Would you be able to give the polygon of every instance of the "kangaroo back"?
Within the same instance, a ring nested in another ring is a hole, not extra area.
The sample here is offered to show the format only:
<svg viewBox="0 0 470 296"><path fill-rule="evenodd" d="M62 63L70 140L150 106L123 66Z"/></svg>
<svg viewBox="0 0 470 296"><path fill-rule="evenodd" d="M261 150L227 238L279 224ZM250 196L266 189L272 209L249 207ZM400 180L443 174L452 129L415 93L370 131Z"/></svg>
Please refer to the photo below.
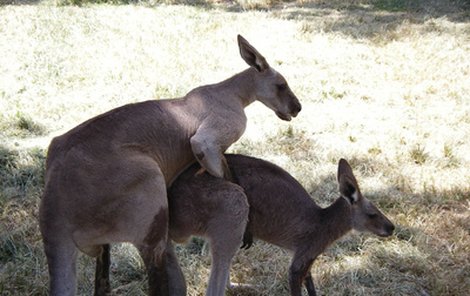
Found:
<svg viewBox="0 0 470 296"><path fill-rule="evenodd" d="M240 155L227 155L227 160L238 183L245 190L250 206L249 222L246 230L255 237L273 244L292 250L296 249L295 241L304 235L304 230L319 222L319 216L311 215L321 208L314 201L300 183L286 171L278 166L269 162L256 158Z"/></svg>

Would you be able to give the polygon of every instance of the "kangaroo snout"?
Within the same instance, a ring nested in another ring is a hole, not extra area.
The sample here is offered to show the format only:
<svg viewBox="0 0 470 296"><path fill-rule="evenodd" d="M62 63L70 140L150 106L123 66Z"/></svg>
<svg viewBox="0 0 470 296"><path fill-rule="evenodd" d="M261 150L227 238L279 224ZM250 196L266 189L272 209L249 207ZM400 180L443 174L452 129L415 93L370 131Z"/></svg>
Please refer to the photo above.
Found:
<svg viewBox="0 0 470 296"><path fill-rule="evenodd" d="M391 236L393 233L395 229L395 227L391 222L389 223L384 226L384 234L380 236L386 237Z"/></svg>
<svg viewBox="0 0 470 296"><path fill-rule="evenodd" d="M300 103L297 98L294 99L296 100L293 104L292 102L291 108L291 112L290 112L292 116L292 117L296 117L300 111L301 111L302 107Z"/></svg>
<svg viewBox="0 0 470 296"><path fill-rule="evenodd" d="M281 119L287 121L289 121L293 118L291 117L296 117L300 111L301 111L302 107L298 99L294 96L291 97L291 101L288 105L288 109L287 113L284 113L280 111L277 111L275 112L277 116Z"/></svg>

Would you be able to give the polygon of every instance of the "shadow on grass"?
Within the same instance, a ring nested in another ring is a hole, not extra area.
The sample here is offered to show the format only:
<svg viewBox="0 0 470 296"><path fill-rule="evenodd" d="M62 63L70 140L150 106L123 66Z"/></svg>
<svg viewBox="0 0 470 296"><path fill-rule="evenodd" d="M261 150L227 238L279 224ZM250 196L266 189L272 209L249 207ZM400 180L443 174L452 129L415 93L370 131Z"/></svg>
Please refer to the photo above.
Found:
<svg viewBox="0 0 470 296"><path fill-rule="evenodd" d="M308 0L300 5L294 5L294 7L304 8L308 8L325 12L336 12L350 14L371 13L377 15L388 15L398 17L408 16L418 19L427 19L432 18L447 17L452 20L461 21L469 21L470 3L465 0L358 0L354 1L350 0L334 0L328 1Z"/></svg>
<svg viewBox="0 0 470 296"><path fill-rule="evenodd" d="M459 268L456 264L449 269L449 274L453 279L450 284L436 283L441 274L434 273L434 267L444 270L447 265L460 262L447 253L427 253L432 248L424 245L425 241L416 240L417 235L425 235L422 229L398 224L397 232L392 239L384 241L377 239L372 239L365 242L345 243L340 246L333 257L360 256L364 266L355 266L326 274L318 287L321 295L338 293L338 291L350 291L348 295L355 295L359 286L366 295L434 295L459 295L449 293L465 287L456 283L465 281L464 274L455 274ZM33 250L35 260L40 257L41 270L45 270L45 264L41 247L38 243L37 226L36 219L33 215L38 199L28 198L31 202L20 202L16 196L28 189L38 195L43 185L43 175L45 154L43 150L31 150L24 152L0 146L0 180L2 187L0 198L2 209L10 209L2 215L9 221L0 221L14 231L0 237L0 263L9 265L4 271L5 278L18 282L23 278L35 278L36 282L43 281L45 272L40 273L36 270L28 271L33 263L28 261ZM450 201L450 196L458 201L470 197L470 188L450 192L444 191L427 192L420 194L400 192L401 199L391 202L387 194L396 188L383 188L376 192L364 192L364 194L380 207L386 214L390 213L397 215L404 209L414 208L422 218L431 212L448 211L448 209L465 210L454 203L439 204L437 200L430 199L430 197L447 197ZM331 173L320 177L316 183L307 188L309 192L330 192L324 201L329 204L338 196L335 170ZM374 173L374 168L380 168L383 164L372 159L353 158L349 160L354 170L366 175ZM228 295L258 295L249 289L246 291L236 291ZM121 270L124 276L114 285L123 284L130 274ZM448 287L453 283L456 287L448 293L439 293ZM30 292L33 287L25 285L21 292ZM143 279L137 275L131 282L138 282ZM5 291L13 291L15 285L10 285ZM313 197L316 202L321 198L314 193ZM4 200L8 199L8 207L4 207ZM441 237L431 238L436 241L442 241ZM13 218L19 216L18 212L27 217ZM40 289L45 290L44 286L37 285ZM18 274L17 264L22 272ZM11 196L8 192L18 192ZM5 188L10 188L6 193Z"/></svg>
<svg viewBox="0 0 470 296"><path fill-rule="evenodd" d="M169 5L179 5L196 6L208 9L214 8L214 2L210 0L55 0L50 2L51 5L62 6L81 6L91 4L121 5L141 5L145 6L152 7L164 4ZM0 0L0 6L14 5L18 6L25 5L35 5L40 3L45 0Z"/></svg>
<svg viewBox="0 0 470 296"><path fill-rule="evenodd" d="M346 291L340 295L412 295L465 295L470 287L470 282L466 281L469 271L468 246L470 231L470 215L468 211L468 201L470 201L470 187L419 193L400 192L398 196L390 196L390 192L398 189L385 187L373 192L362 192L397 226L393 236L383 239L370 234L351 236L332 245L319 260L327 269L313 268L317 273L319 295L339 295L339 291ZM324 176L319 183L312 186L310 192L320 191L322 187L331 187L331 176ZM313 195L316 201L320 197Z"/></svg>
<svg viewBox="0 0 470 296"><path fill-rule="evenodd" d="M36 213L39 199L43 186L43 179L45 159L45 151L40 149L33 149L25 151L20 151L0 145L0 267L0 295L46 295L45 259L40 238Z"/></svg>
<svg viewBox="0 0 470 296"><path fill-rule="evenodd" d="M349 241L338 247L335 254L322 258L324 265L337 265L341 267L323 270L317 269L320 281L319 287L328 295L348 287L349 292L341 295L356 295L360 290L362 295L465 295L470 287L470 282L466 281L469 270L465 241L460 241L456 244L451 240L445 240L438 232L429 234L420 227L413 227L402 225L396 225L397 229L392 237L385 240L368 236L360 243L359 252L355 254L348 253L346 248ZM420 219L424 216L435 215L435 212L422 213ZM446 229L451 232L454 229Z"/></svg>
<svg viewBox="0 0 470 296"><path fill-rule="evenodd" d="M40 0L0 0L0 8L1 6L12 5L17 5L19 6L24 5L33 5L38 3L42 1Z"/></svg>
<svg viewBox="0 0 470 296"><path fill-rule="evenodd" d="M305 34L323 32L340 33L356 39L371 39L378 42L388 42L398 39L407 29L411 25L423 25L424 32L439 32L443 29L436 25L434 20L443 18L453 23L470 23L470 2L466 0L332 0L328 1L320 0L301 0L297 2L264 0L228 0L224 1L212 0L57 0L56 5L114 4L121 5L134 4L153 7L163 4L197 6L207 10L219 9L235 13L242 13L248 10L264 10L272 17L290 20L302 21L301 33ZM12 5L35 4L41 0L0 0L0 5Z"/></svg>
<svg viewBox="0 0 470 296"><path fill-rule="evenodd" d="M442 18L455 23L468 23L470 19L470 2L462 0L444 0L440 1L430 0L364 0L360 1L316 1L308 2L302 5L294 5L278 10L273 10L272 15L284 19L292 19L305 22L301 29L301 33L322 32L340 33L356 39L370 39L385 42L397 39L407 30L410 25L424 25L424 32L440 32L440 28L434 23L436 19Z"/></svg>
<svg viewBox="0 0 470 296"><path fill-rule="evenodd" d="M45 152L43 149L35 148L25 151L20 151L8 148L0 145L0 182L1 186L0 193L0 197L8 199L14 197L23 196L32 192L41 191L44 184Z"/></svg>

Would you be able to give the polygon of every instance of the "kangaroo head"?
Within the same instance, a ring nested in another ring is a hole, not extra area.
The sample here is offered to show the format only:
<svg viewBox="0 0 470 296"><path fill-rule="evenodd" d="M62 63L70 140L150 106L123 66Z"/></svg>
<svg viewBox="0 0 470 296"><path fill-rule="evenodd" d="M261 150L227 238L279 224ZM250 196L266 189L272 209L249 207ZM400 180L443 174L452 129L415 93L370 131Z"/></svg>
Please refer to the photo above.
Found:
<svg viewBox="0 0 470 296"><path fill-rule="evenodd" d="M379 209L370 201L361 194L358 184L350 166L346 160L340 159L338 167L338 178L340 194L344 198L351 204L352 218L352 228L362 232L370 232L383 237L390 236L393 232L395 227L389 219L383 215Z"/></svg>
<svg viewBox="0 0 470 296"><path fill-rule="evenodd" d="M254 93L255 98L274 111L279 118L283 120L289 121L299 113L301 109L301 104L290 88L285 78L268 64L263 56L245 39L242 36L238 35L238 43L241 56L247 63L249 65L255 69L256 71L253 83L255 88Z"/></svg>

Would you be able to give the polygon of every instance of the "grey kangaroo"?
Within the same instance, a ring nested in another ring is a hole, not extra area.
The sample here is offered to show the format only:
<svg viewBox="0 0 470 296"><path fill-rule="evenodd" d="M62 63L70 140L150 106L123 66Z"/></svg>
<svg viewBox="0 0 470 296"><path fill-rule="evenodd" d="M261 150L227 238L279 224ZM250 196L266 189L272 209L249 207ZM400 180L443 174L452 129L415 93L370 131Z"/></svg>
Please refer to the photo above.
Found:
<svg viewBox="0 0 470 296"><path fill-rule="evenodd" d="M107 244L118 242L131 242L137 247L147 267L149 276L149 291L151 295L175 295L186 291L175 292L166 284L163 260L167 242L168 224L167 188L179 173L197 160L204 169L215 177L231 179L223 152L243 134L247 119L243 109L255 100L259 100L276 113L280 119L289 120L301 111L301 106L283 76L270 67L263 56L242 37L238 35L238 44L241 56L250 68L220 83L195 88L180 99L154 100L122 106L84 122L66 133L53 139L49 147L46 164L45 187L39 210L39 222L49 269L50 295L74 295L76 291L76 259L78 250L90 256L97 257L107 248ZM104 291L109 289L106 270L97 270L104 274L96 276L105 282Z"/></svg>
<svg viewBox="0 0 470 296"><path fill-rule="evenodd" d="M248 212L247 232L257 238L289 250L294 253L289 272L289 283L292 296L300 296L302 283L304 283L309 296L316 295L310 269L315 259L332 243L353 229L363 232L370 232L383 237L390 236L394 230L394 226L380 211L376 206L362 195L355 177L348 162L342 158L339 162L337 175L340 195L328 208L320 208L300 184L288 173L279 167L266 161L242 155L226 155L226 159L239 186L221 179L217 179L207 174L196 174L200 169L198 165L194 165L181 174L169 190L170 226L170 238L177 242L183 242L192 235L207 237L211 247L212 263L208 291L219 289L211 295L223 295L229 276L230 262L240 244L240 238L243 234ZM167 253L167 268L170 274L175 274L180 268L174 255L171 244ZM176 278L169 285L184 286L184 279ZM248 200L247 204L243 190Z"/></svg>

